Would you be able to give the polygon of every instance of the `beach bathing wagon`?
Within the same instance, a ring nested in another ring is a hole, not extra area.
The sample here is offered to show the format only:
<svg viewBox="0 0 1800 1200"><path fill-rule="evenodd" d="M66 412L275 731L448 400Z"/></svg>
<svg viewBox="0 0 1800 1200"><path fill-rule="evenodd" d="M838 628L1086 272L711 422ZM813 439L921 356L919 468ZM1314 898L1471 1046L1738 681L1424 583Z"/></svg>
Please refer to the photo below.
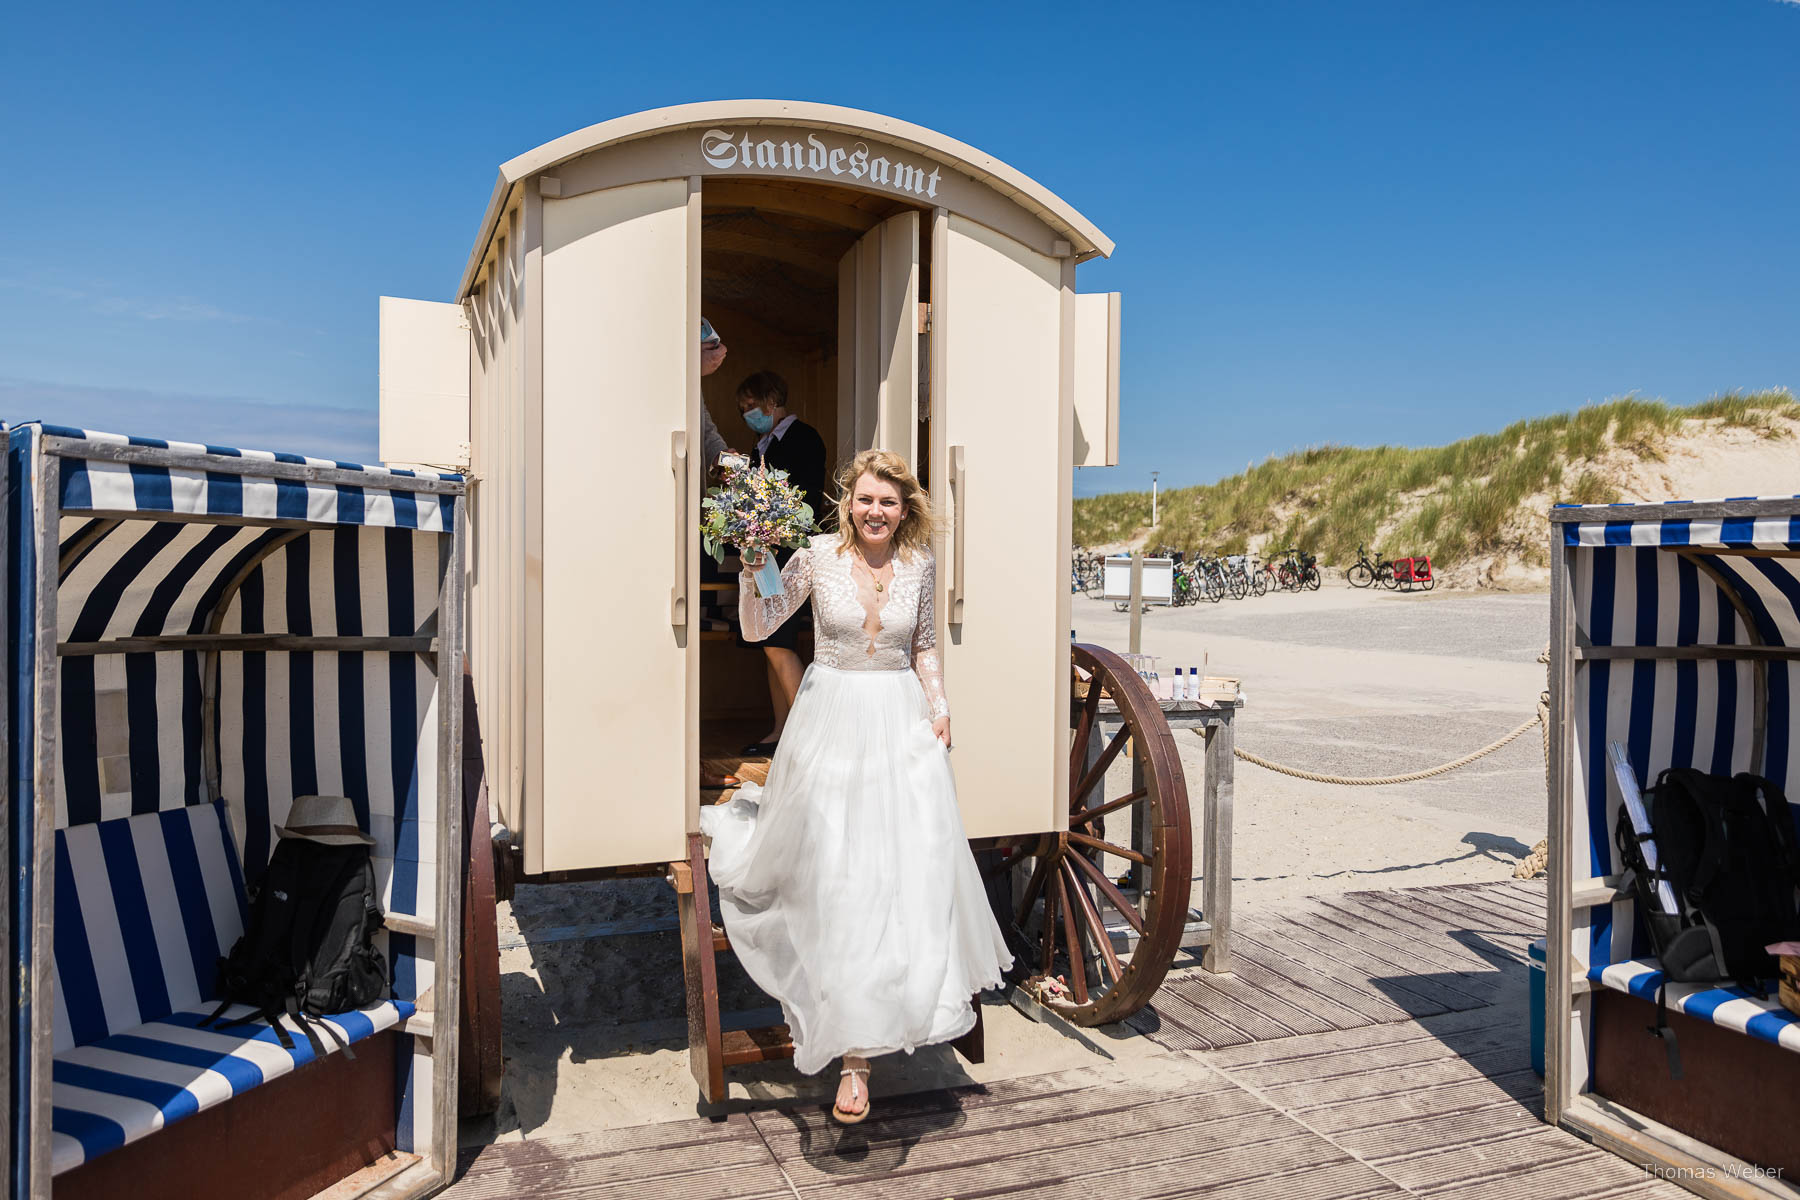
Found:
<svg viewBox="0 0 1800 1200"><path fill-rule="evenodd" d="M1793 797L1800 781L1800 498L1559 508L1553 510L1550 783L1550 889L1546 995L1546 1117L1698 1193L1717 1196L1796 1196L1800 1173L1800 1020L1770 996L1736 987L1669 982L1664 995L1679 1049L1679 1078L1653 1029L1664 977L1625 883L1614 833L1622 800L1608 757L1608 743L1620 743L1639 782L1647 786L1668 766L1765 776Z"/></svg>
<svg viewBox="0 0 1800 1200"><path fill-rule="evenodd" d="M996 881L1015 880L1005 919L1040 970L1069 977L1068 1014L1093 1023L1134 1012L1160 982L1185 927L1191 858L1185 782L1157 703L1113 654L1070 644L1069 554L1073 468L1117 462L1119 297L1076 292L1078 266L1114 248L1095 226L1047 188L997 159L940 133L876 114L805 102L731 101L654 110L583 128L504 163L456 293L447 303L382 300L382 459L470 471L472 516L470 653L488 795L508 846L500 869L531 881L664 873L676 885L686 954L694 1071L707 1097L723 1096L723 1067L789 1053L784 1029L721 1033L712 957L725 943L708 910L700 825L701 771L771 725L763 651L734 639L736 573L703 570L699 540L702 408L739 450L752 448L733 399L738 379L767 368L788 380L790 410L820 431L834 469L862 448L891 448L913 463L939 510L937 632L957 731L953 762L965 825ZM1130 794L1105 797L1097 784L1128 746L1146 769ZM703 314L729 347L725 368L703 380L698 336ZM1126 721L1090 756L1089 732L1117 707Z"/></svg>
<svg viewBox="0 0 1800 1200"><path fill-rule="evenodd" d="M28 424L9 431L4 495L10 672L3 695L8 731L4 930L15 992L5 1035L5 1121L10 1195L22 1197L196 1197L420 1196L448 1181L456 1152L456 1028L463 844L460 787L464 485L459 477ZM391 983L389 998L314 1025L218 1024L217 961L235 942L294 796L348 796L371 850L386 927L376 935Z"/></svg>

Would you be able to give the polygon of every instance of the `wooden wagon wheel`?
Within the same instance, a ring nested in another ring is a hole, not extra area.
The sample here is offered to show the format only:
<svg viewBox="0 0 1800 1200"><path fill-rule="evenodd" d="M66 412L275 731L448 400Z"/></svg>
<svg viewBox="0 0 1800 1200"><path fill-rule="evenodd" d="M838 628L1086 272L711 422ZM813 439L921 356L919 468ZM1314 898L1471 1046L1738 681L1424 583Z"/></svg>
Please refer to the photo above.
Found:
<svg viewBox="0 0 1800 1200"><path fill-rule="evenodd" d="M986 869L990 877L1031 871L1005 918L1011 941L1032 972L1023 986L1044 1004L1079 1025L1090 1026L1124 1019L1139 1010L1158 989L1178 950L1189 910L1192 848L1187 789L1177 748L1159 704L1144 681L1116 653L1095 645L1073 645L1074 682L1070 726L1070 815L1068 831L1043 835L1013 846L1010 854ZM1103 786L1107 771L1129 746L1134 768L1133 791L1107 799ZM1122 725L1094 757L1090 752L1104 701L1116 707ZM1129 942L1126 926L1138 940L1129 952L1114 945L1114 934ZM1132 846L1132 829L1139 829L1141 845Z"/></svg>

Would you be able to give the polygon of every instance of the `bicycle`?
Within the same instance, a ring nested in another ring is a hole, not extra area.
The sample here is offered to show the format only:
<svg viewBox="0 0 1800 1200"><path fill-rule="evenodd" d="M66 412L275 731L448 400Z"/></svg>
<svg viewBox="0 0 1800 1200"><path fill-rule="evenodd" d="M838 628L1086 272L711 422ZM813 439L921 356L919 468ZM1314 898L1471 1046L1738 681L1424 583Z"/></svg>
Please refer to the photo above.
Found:
<svg viewBox="0 0 1800 1200"><path fill-rule="evenodd" d="M1389 587L1393 586L1394 564L1391 560L1372 559L1365 547L1359 544L1357 561L1346 573L1350 585L1354 587L1365 588L1381 583Z"/></svg>

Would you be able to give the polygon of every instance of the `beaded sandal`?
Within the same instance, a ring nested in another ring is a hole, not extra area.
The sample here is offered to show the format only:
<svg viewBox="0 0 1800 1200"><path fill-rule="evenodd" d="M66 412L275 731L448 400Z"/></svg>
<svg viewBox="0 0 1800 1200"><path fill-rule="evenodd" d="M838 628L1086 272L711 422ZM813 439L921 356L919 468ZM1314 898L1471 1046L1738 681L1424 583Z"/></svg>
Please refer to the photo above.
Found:
<svg viewBox="0 0 1800 1200"><path fill-rule="evenodd" d="M870 1098L865 1095L864 1106L861 1111L854 1113L845 1112L834 1100L832 1115L841 1124L850 1125L862 1122L869 1115ZM840 1076L850 1076L852 1080L852 1099L856 1093L855 1077L859 1074L865 1079L865 1092L867 1086L866 1081L870 1071L868 1066L848 1067L840 1071Z"/></svg>

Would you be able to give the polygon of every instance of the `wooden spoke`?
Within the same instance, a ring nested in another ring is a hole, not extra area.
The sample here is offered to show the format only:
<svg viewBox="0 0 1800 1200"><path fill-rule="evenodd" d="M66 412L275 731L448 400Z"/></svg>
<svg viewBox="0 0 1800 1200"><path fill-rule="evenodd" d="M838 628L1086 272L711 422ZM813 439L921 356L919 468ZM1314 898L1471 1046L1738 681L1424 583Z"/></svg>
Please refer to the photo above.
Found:
<svg viewBox="0 0 1800 1200"><path fill-rule="evenodd" d="M1016 915L1015 922L1020 929L1024 928L1031 909L1039 894L1043 890L1045 879L1051 863L1050 856L1040 856L1037 864L1021 898Z"/></svg>
<svg viewBox="0 0 1800 1200"><path fill-rule="evenodd" d="M1149 864L1153 859L1137 851L1117 845L1087 834L1072 831L1067 835L1071 841L1102 852L1142 864Z"/></svg>
<svg viewBox="0 0 1800 1200"><path fill-rule="evenodd" d="M1094 763L1071 791L1071 811L1077 810L1085 804L1086 797L1102 778L1131 735L1130 725L1124 725L1108 744Z"/></svg>
<svg viewBox="0 0 1800 1200"><path fill-rule="evenodd" d="M1101 805L1077 811L1071 815L1071 825L1090 823L1111 813L1145 798L1149 794L1147 788L1141 788L1128 795Z"/></svg>
<svg viewBox="0 0 1800 1200"><path fill-rule="evenodd" d="M1058 953L1068 953L1070 995L1056 1002L1056 1012L1079 1024L1092 1026L1130 1017L1152 998L1179 950L1189 910L1193 854L1187 788L1177 747L1158 701L1118 654L1099 646L1078 643L1071 648L1073 678L1086 681L1088 694L1069 706L1070 831L1009 839L1021 848L994 868L1004 885L1009 869L1015 881L1029 859L1033 867L1015 906L1011 887L997 887L994 903L1003 925L1016 932L1015 951L1029 972L1054 976ZM1130 745L1131 793L1088 807L1088 799ZM1105 853L1127 860L1143 889L1140 902L1106 877L1100 861ZM1102 904L1118 911L1135 942L1128 959L1108 938ZM1105 816L1129 809L1143 845L1119 833L1122 845L1106 840ZM1091 962L1083 938L1090 932L1097 942Z"/></svg>
<svg viewBox="0 0 1800 1200"><path fill-rule="evenodd" d="M1100 869L1083 855L1072 855L1071 859L1075 866L1085 871L1096 885L1101 894L1125 919L1141 937L1145 932L1144 920L1137 907Z"/></svg>
<svg viewBox="0 0 1800 1200"><path fill-rule="evenodd" d="M1076 1003L1083 1006L1089 1002L1086 974L1085 957L1073 909L1070 904L1062 872L1058 871L1054 879L1057 906L1062 915L1062 926L1070 967L1069 979Z"/></svg>
<svg viewBox="0 0 1800 1200"><path fill-rule="evenodd" d="M1082 704L1071 746L1070 774L1072 778L1077 776L1086 758L1090 737L1103 693L1099 678L1089 675L1089 692Z"/></svg>
<svg viewBox="0 0 1800 1200"><path fill-rule="evenodd" d="M1092 934L1115 983L1122 977L1123 971L1116 952L1095 904L1076 874L1076 869L1069 861L1082 856L1072 854L1065 856L1061 865L1066 891L1074 894L1087 927Z"/></svg>

